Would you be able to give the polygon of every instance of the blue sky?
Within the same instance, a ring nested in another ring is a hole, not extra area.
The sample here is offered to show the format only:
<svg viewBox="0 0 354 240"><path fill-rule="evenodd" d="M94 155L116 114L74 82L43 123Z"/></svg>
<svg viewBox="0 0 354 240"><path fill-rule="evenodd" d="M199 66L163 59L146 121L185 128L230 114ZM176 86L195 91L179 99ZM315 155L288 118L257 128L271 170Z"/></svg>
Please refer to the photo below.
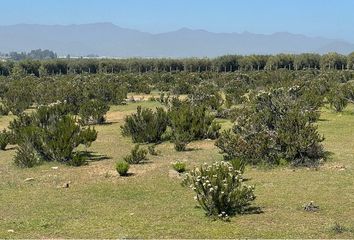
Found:
<svg viewBox="0 0 354 240"><path fill-rule="evenodd" d="M0 0L0 25L9 25L23 23L50 24L73 24L103 22L111 22L122 27L132 28L149 32L162 32L175 30L184 27L195 29L203 29L215 32L241 32L246 31L266 34L283 31L314 36L343 39L354 43L354 0L229 0Z"/></svg>

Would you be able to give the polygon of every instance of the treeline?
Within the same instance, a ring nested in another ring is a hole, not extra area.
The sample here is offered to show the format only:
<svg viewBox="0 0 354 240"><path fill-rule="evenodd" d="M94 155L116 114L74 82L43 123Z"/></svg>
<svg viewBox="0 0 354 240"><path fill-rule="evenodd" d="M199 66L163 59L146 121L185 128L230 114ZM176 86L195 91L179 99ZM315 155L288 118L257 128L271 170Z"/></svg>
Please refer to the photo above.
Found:
<svg viewBox="0 0 354 240"><path fill-rule="evenodd" d="M28 53L24 52L11 52L8 54L4 54L3 56L12 60L17 61L28 59L37 60L51 59L55 59L57 58L57 54L53 51L46 49L47 50L37 49L36 50L32 50L29 52Z"/></svg>
<svg viewBox="0 0 354 240"><path fill-rule="evenodd" d="M322 55L312 53L296 54L258 55L249 55L245 56L239 55L226 55L211 59L209 58L196 58L176 59L162 58L146 59L142 58L120 59L61 59L39 60L27 59L19 61L6 61L0 62L0 75L23 74L32 74L36 76L67 74L74 74L89 73L93 74L100 73L111 73L130 72L134 73L157 72L178 72L182 71L187 72L224 72L247 71L272 70L282 69L295 70L313 69L334 70L354 69L354 52L348 55L343 55L336 53L329 53Z"/></svg>

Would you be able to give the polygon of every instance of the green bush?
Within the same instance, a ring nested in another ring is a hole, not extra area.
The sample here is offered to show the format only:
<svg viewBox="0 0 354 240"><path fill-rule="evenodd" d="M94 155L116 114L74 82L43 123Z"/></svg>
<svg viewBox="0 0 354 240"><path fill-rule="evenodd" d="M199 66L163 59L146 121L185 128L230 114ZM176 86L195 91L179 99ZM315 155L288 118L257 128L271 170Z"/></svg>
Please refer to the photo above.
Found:
<svg viewBox="0 0 354 240"><path fill-rule="evenodd" d="M35 81L33 77L17 78L16 76L9 84L9 86L8 91L5 92L3 101L5 112L10 111L15 115L18 115L30 107L33 102L33 97L32 92L34 88L34 81Z"/></svg>
<svg viewBox="0 0 354 240"><path fill-rule="evenodd" d="M53 106L51 107L42 107L30 115L22 114L16 119L11 122L9 127L14 137L15 141L19 146L17 156L15 159L15 163L24 166L32 166L37 165L31 163L39 163L43 161L56 161L77 166L85 163L85 160L74 150L81 144L90 145L91 142L96 140L97 136L97 132L93 129L89 128L83 128L76 120L76 119L66 113L61 106ZM30 149L28 153L24 153L23 149ZM29 162L29 164L23 164L23 162ZM33 156L32 160L28 159Z"/></svg>
<svg viewBox="0 0 354 240"><path fill-rule="evenodd" d="M68 162L67 161L68 165L73 166L77 166L75 167L85 165L87 162L87 157L80 153L74 153L70 160Z"/></svg>
<svg viewBox="0 0 354 240"><path fill-rule="evenodd" d="M285 160L296 166L302 165L309 166L317 165L324 156L323 148L321 144L323 137L319 135L317 128L313 123L318 118L313 112L317 109L313 109L306 104L296 92L288 91L284 89L276 89L269 92L262 92L254 96L245 108L240 109L235 119L235 123L232 129L223 132L216 142L216 146L220 148L226 160L239 159L251 164L279 164Z"/></svg>
<svg viewBox="0 0 354 240"><path fill-rule="evenodd" d="M172 104L168 112L170 120L170 124L172 132L172 140L175 145L175 149L178 151L185 151L187 144L193 140L203 139L210 138L216 138L219 134L220 124L215 123L214 120L215 117L210 114L205 106L196 106L192 105L189 101L181 101L176 98L172 100Z"/></svg>
<svg viewBox="0 0 354 240"><path fill-rule="evenodd" d="M223 103L223 99L220 93L215 85L209 83L205 83L203 81L201 84L195 87L194 88L192 92L188 97L194 106L195 105L199 105L197 106L203 105L211 109L212 110L217 110L221 107Z"/></svg>
<svg viewBox="0 0 354 240"><path fill-rule="evenodd" d="M230 162L234 169L234 170L238 171L243 174L245 170L246 164L246 162L240 159L231 159Z"/></svg>
<svg viewBox="0 0 354 240"><path fill-rule="evenodd" d="M123 126L121 126L122 132L124 136L131 136L134 143L144 143L146 142L151 143L157 143L162 140L162 136L166 129L168 125L169 120L166 111L162 108L156 108L155 112L150 109L143 109L138 105L137 112L125 118L125 122Z"/></svg>
<svg viewBox="0 0 354 240"><path fill-rule="evenodd" d="M32 127L26 127L21 130L22 135L19 142L18 143L17 150L14 158L14 162L17 166L22 167L30 168L39 165L43 162L43 157L39 150L41 148L40 146L39 133L36 128Z"/></svg>
<svg viewBox="0 0 354 240"><path fill-rule="evenodd" d="M84 125L93 124L101 124L105 122L105 115L109 109L109 108L108 104L100 100L96 100L94 99L92 100L87 101L80 107L79 114L81 120Z"/></svg>
<svg viewBox="0 0 354 240"><path fill-rule="evenodd" d="M192 138L188 133L184 132L178 133L179 132L174 132L173 137L174 147L176 151L185 151L188 144L191 140Z"/></svg>
<svg viewBox="0 0 354 240"><path fill-rule="evenodd" d="M345 89L338 85L334 85L336 86L332 86L327 96L327 99L331 107L337 112L342 112L344 109L348 104L348 98L347 98Z"/></svg>
<svg viewBox="0 0 354 240"><path fill-rule="evenodd" d="M2 130L4 131L0 132L0 150L5 150L7 145L9 144L9 134L6 130Z"/></svg>
<svg viewBox="0 0 354 240"><path fill-rule="evenodd" d="M179 173L182 173L186 171L186 164L183 162L178 161L172 164L173 169Z"/></svg>
<svg viewBox="0 0 354 240"><path fill-rule="evenodd" d="M129 163L127 163L127 162L123 160L120 160L116 162L116 169L120 176L127 176L129 168Z"/></svg>
<svg viewBox="0 0 354 240"><path fill-rule="evenodd" d="M231 163L223 161L221 162L216 162L211 165L205 164L186 174L186 177L183 181L185 185L189 185L197 193L195 198L206 213L207 216L216 217L226 219L230 216L237 214L241 214L249 210L250 204L255 198L253 186L246 186L243 182L241 172L234 169Z"/></svg>
<svg viewBox="0 0 354 240"><path fill-rule="evenodd" d="M138 164L142 162L147 160L147 156L146 156L148 152L146 149L140 149L140 147L137 143L137 145L135 145L133 149L132 149L130 154L124 157L124 159L127 163L132 164Z"/></svg>

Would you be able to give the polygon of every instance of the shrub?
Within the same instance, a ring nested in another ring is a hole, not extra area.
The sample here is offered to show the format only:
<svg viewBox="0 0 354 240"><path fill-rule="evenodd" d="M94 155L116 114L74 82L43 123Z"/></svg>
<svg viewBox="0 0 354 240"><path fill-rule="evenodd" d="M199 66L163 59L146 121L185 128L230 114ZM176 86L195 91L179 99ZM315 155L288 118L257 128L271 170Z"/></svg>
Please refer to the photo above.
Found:
<svg viewBox="0 0 354 240"><path fill-rule="evenodd" d="M212 84L205 83L201 83L199 86L195 87L191 94L188 97L193 104L198 106L203 105L213 110L217 110L221 107L223 103L223 99L217 88Z"/></svg>
<svg viewBox="0 0 354 240"><path fill-rule="evenodd" d="M147 150L145 149L140 149L140 146L137 144L131 151L131 153L125 157L124 158L125 161L130 164L138 164L142 162L147 160L146 154L147 156Z"/></svg>
<svg viewBox="0 0 354 240"><path fill-rule="evenodd" d="M159 155L159 151L156 150L156 145L150 145L149 147L148 145L148 150L149 154L155 156Z"/></svg>
<svg viewBox="0 0 354 240"><path fill-rule="evenodd" d="M174 132L173 137L174 147L176 151L185 151L188 144L191 141L192 137L186 133L185 132L179 133Z"/></svg>
<svg viewBox="0 0 354 240"><path fill-rule="evenodd" d="M319 135L317 128L313 123L318 118L314 113L315 109L311 108L307 105L293 92L282 89L276 89L269 92L262 92L254 96L245 108L240 109L235 119L235 123L231 131L224 131L215 143L224 155L225 160L238 159L242 160L250 164L279 164L285 160L296 166L301 165L312 166L318 164L324 155L323 148L321 144L323 137Z"/></svg>
<svg viewBox="0 0 354 240"><path fill-rule="evenodd" d="M178 173L182 173L186 171L186 164L183 162L178 161L172 164L173 169L177 171Z"/></svg>
<svg viewBox="0 0 354 240"><path fill-rule="evenodd" d="M203 208L207 216L218 217L225 219L235 214L241 214L249 210L250 204L255 198L253 186L247 186L243 183L243 179L241 173L233 168L233 166L228 162L221 161L223 162L217 162L211 165L205 164L187 174L186 178L183 180L184 184L188 184L196 193L196 199L201 207Z"/></svg>
<svg viewBox="0 0 354 240"><path fill-rule="evenodd" d="M41 164L43 160L43 157L38 150L39 146L39 138L38 133L35 128L31 127L27 127L22 129L22 135L21 139L18 143L16 154L14 158L14 162L17 166L30 168L35 166Z"/></svg>
<svg viewBox="0 0 354 240"><path fill-rule="evenodd" d="M134 143L143 143L147 142L150 143L157 143L162 140L162 136L166 129L168 125L168 117L166 111L162 108L156 108L155 112L150 109L143 109L138 105L137 112L125 118L125 125L121 126L122 132L124 136L131 136Z"/></svg>
<svg viewBox="0 0 354 240"><path fill-rule="evenodd" d="M74 156L74 149L80 145L81 143L88 142L84 137L92 135L86 133L93 131L90 129L82 129L75 121L72 117L68 116L64 116L60 121L55 124L53 129L46 130L43 139L43 147L46 157L50 161L56 161L66 163L70 163L70 162Z"/></svg>
<svg viewBox="0 0 354 240"><path fill-rule="evenodd" d="M330 228L330 230L336 234L339 234L350 231L350 229L349 229L343 225L338 223L339 222L335 222Z"/></svg>
<svg viewBox="0 0 354 240"><path fill-rule="evenodd" d="M33 102L32 98L32 94L34 79L31 77L25 77L24 79L22 78L16 78L11 81L8 90L4 95L3 104L4 104L5 112L10 111L15 115L18 115L31 106L32 102Z"/></svg>
<svg viewBox="0 0 354 240"><path fill-rule="evenodd" d="M342 112L345 107L347 106L348 102L348 100L345 93L345 89L343 89L339 86L333 86L330 90L327 96L327 99L331 107L337 112Z"/></svg>
<svg viewBox="0 0 354 240"><path fill-rule="evenodd" d="M189 142L193 140L204 139L209 137L214 138L218 136L218 132L220 128L220 124L213 122L215 117L208 113L207 108L203 106L196 106L192 105L189 101L182 101L175 98L172 101L172 105L169 110L170 123L172 131L172 140L175 144L175 148L177 151L181 151L185 150L186 146Z"/></svg>
<svg viewBox="0 0 354 240"><path fill-rule="evenodd" d="M120 176L127 176L127 175L129 168L129 163L125 162L127 161L121 160L119 161L117 161L116 164L116 169Z"/></svg>
<svg viewBox="0 0 354 240"><path fill-rule="evenodd" d="M0 132L0 150L5 150L7 145L9 144L9 134L6 130L2 130L4 131Z"/></svg>
<svg viewBox="0 0 354 240"><path fill-rule="evenodd" d="M79 113L81 120L84 125L93 124L101 124L105 122L105 115L109 109L109 108L108 104L103 101L93 99L95 100L90 100L85 102L80 108Z"/></svg>
<svg viewBox="0 0 354 240"><path fill-rule="evenodd" d="M234 170L241 172L243 175L246 166L246 162L240 159L234 159L230 160L231 165L233 166Z"/></svg>
<svg viewBox="0 0 354 240"><path fill-rule="evenodd" d="M14 137L14 141L19 145L17 156L15 159L15 163L24 166L32 166L37 165L31 163L39 163L43 161L56 161L77 166L85 163L84 157L78 154L74 149L81 144L90 145L91 142L96 140L97 136L97 132L93 129L89 128L82 128L74 118L66 113L61 106L54 106L50 107L43 107L30 115L22 114L16 119L11 122L9 127L11 130ZM25 153L26 148L30 152ZM28 162L29 164L23 163Z"/></svg>
<svg viewBox="0 0 354 240"><path fill-rule="evenodd" d="M68 165L73 166L77 166L75 167L85 165L87 162L87 157L80 153L74 153L72 157L68 162Z"/></svg>

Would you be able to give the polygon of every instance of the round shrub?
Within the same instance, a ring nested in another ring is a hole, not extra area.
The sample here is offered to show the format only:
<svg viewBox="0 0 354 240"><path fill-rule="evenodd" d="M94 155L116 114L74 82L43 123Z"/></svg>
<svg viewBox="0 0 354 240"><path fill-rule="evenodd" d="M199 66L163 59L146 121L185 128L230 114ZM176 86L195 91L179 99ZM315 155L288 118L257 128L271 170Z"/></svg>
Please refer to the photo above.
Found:
<svg viewBox="0 0 354 240"><path fill-rule="evenodd" d="M183 162L178 161L172 164L173 169L177 171L178 173L182 173L186 171L186 164Z"/></svg>
<svg viewBox="0 0 354 240"><path fill-rule="evenodd" d="M120 176L127 176L127 175L129 168L129 163L125 162L127 161L121 160L119 161L117 161L116 164L116 169Z"/></svg>
<svg viewBox="0 0 354 240"><path fill-rule="evenodd" d="M190 185L190 187L194 190L196 194L195 198L206 213L207 216L218 217L224 219L228 219L229 216L237 214L241 214L249 210L250 203L255 199L254 190L254 186L247 186L243 183L243 179L240 171L234 169L231 163L223 161L217 162L211 165L206 164L186 174L186 178L184 180L184 184Z"/></svg>
<svg viewBox="0 0 354 240"><path fill-rule="evenodd" d="M83 124L87 125L90 124L101 124L105 122L105 118L104 115L108 112L109 108L108 104L100 100L99 100L93 99L95 100L90 100L86 102L81 106L79 111L79 115Z"/></svg>

